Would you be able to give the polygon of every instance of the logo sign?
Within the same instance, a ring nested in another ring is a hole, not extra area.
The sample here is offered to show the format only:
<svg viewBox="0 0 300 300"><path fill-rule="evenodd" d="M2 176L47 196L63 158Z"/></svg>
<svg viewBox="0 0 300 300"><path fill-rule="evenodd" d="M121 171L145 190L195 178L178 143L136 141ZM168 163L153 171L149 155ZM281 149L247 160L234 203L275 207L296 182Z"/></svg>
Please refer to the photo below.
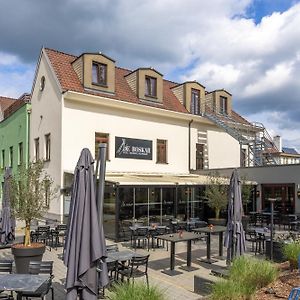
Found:
<svg viewBox="0 0 300 300"><path fill-rule="evenodd" d="M142 159L147 160L152 160L152 141L148 140L135 139L123 137L115 137L115 157L118 158Z"/></svg>

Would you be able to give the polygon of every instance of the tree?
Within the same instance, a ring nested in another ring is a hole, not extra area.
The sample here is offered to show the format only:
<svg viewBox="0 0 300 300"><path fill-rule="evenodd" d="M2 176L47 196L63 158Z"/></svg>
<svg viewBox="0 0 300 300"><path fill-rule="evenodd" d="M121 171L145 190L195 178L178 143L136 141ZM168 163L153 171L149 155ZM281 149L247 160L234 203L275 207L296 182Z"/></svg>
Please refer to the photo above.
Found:
<svg viewBox="0 0 300 300"><path fill-rule="evenodd" d="M250 197L252 193L253 189L253 186L249 184L248 180L246 176L242 176L241 179L241 186L242 202L245 207L246 208L247 208L247 204L251 201Z"/></svg>
<svg viewBox="0 0 300 300"><path fill-rule="evenodd" d="M220 176L218 172L214 172L214 173L209 174L208 181L205 191L205 196L207 199L207 205L215 211L215 218L219 220L220 212L225 209L226 209L228 201L228 185L225 181L223 177Z"/></svg>
<svg viewBox="0 0 300 300"><path fill-rule="evenodd" d="M18 172L11 177L10 188L11 210L15 218L25 221L25 233L24 246L31 246L30 235L30 225L32 220L42 218L49 208L49 203L50 201L56 193L56 189L53 188L53 180L43 169L44 162L40 160L34 163L30 162L27 168L24 164L20 166Z"/></svg>

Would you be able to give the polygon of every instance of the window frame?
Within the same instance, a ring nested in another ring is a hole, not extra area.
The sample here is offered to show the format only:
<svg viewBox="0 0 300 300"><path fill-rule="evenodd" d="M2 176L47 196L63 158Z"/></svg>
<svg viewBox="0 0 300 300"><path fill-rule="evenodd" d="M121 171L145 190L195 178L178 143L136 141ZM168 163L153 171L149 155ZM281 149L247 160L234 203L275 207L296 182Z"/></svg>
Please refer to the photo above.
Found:
<svg viewBox="0 0 300 300"><path fill-rule="evenodd" d="M4 169L5 167L5 149L2 149L1 152L1 168Z"/></svg>
<svg viewBox="0 0 300 300"><path fill-rule="evenodd" d="M107 87L107 74L108 68L107 64L106 64L99 62L93 61L92 64L92 84L95 85L100 86ZM104 67L105 68L104 75L104 79L101 83L100 80L100 67ZM94 75L93 77L94 71L94 67L96 67L96 69L97 81L94 81Z"/></svg>
<svg viewBox="0 0 300 300"><path fill-rule="evenodd" d="M40 158L40 147L39 138L40 137L34 139L34 153L35 161L37 162Z"/></svg>
<svg viewBox="0 0 300 300"><path fill-rule="evenodd" d="M168 145L167 140L163 139L157 139L156 142L156 163L159 164L168 164ZM164 153L161 158L161 156L160 147L164 147Z"/></svg>
<svg viewBox="0 0 300 300"><path fill-rule="evenodd" d="M150 75L145 75L145 95L146 97L157 98L157 79L156 77L148 76ZM152 88L152 83L154 87L154 89L152 89ZM147 82L148 80L150 85L147 84ZM151 92L153 91L154 93Z"/></svg>
<svg viewBox="0 0 300 300"><path fill-rule="evenodd" d="M190 108L190 112L195 115L199 115L200 113L200 90L192 88L191 91L191 97ZM198 97L195 97L196 96Z"/></svg>
<svg viewBox="0 0 300 300"><path fill-rule="evenodd" d="M50 161L51 157L51 135L49 132L47 135L46 133L44 137L45 139L45 161Z"/></svg>
<svg viewBox="0 0 300 300"><path fill-rule="evenodd" d="M24 155L23 142L19 142L18 145L18 166L22 165L24 161L23 156Z"/></svg>
<svg viewBox="0 0 300 300"><path fill-rule="evenodd" d="M13 168L13 146L10 146L9 149L9 167Z"/></svg>
<svg viewBox="0 0 300 300"><path fill-rule="evenodd" d="M219 105L219 112L222 114L226 114L227 116L228 112L228 98L224 96L220 96ZM225 106L225 110L224 108Z"/></svg>
<svg viewBox="0 0 300 300"><path fill-rule="evenodd" d="M201 143L196 143L196 170L204 170L205 166L205 154L204 156L205 148L205 144ZM202 148L202 151L200 151L200 148ZM202 152L202 155L199 154Z"/></svg>

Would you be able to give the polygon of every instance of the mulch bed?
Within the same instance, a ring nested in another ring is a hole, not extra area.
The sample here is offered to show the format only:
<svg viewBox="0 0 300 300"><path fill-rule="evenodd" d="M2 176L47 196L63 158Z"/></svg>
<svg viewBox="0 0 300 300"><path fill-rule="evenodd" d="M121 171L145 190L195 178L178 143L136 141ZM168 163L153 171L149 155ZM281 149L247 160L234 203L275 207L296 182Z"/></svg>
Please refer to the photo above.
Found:
<svg viewBox="0 0 300 300"><path fill-rule="evenodd" d="M287 299L293 287L300 287L300 275L299 270L290 271L289 264L290 263L286 262L281 264L277 264L280 271L280 275L278 279L273 283L259 290L255 295L254 299L259 300Z"/></svg>

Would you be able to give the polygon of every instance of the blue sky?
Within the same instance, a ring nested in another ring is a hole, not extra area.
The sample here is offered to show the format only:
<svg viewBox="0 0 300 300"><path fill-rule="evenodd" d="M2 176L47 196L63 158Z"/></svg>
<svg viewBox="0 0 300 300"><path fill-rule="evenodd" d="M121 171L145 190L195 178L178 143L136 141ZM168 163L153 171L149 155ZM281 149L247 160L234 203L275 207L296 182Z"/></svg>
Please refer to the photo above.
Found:
<svg viewBox="0 0 300 300"><path fill-rule="evenodd" d="M152 66L162 73L166 79L182 82L186 80L197 80L209 90L224 88L233 94L233 108L250 121L256 121L264 123L271 135L282 135L285 146L300 148L300 104L300 5L299 1L283 0L141 0L54 0L50 1L30 0L11 0L1 3L0 18L0 95L18 97L24 92L30 92L36 64L42 46L57 49L68 53L77 54L88 51L101 51L117 61L117 65L131 69Z"/></svg>

